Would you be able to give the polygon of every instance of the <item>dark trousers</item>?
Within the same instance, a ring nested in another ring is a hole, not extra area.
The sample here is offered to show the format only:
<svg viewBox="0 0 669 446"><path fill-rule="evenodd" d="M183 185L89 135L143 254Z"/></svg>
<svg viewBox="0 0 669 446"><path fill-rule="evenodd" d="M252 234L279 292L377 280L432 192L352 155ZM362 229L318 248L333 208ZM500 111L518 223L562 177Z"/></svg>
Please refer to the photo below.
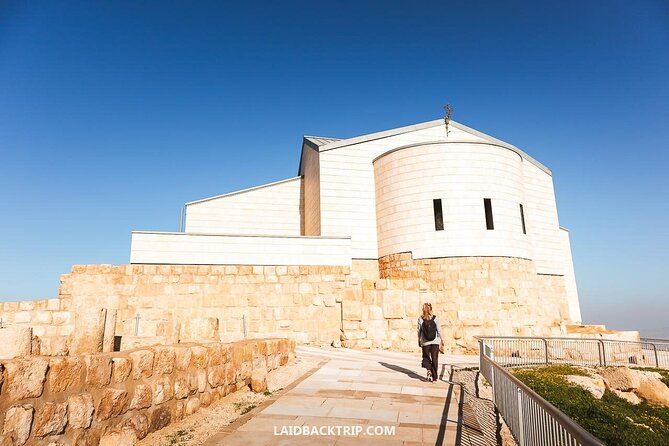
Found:
<svg viewBox="0 0 669 446"><path fill-rule="evenodd" d="M431 373L433 379L437 379L438 375L437 373L438 365L439 345L437 344L428 345L422 346L422 350L423 364L429 364L429 369Z"/></svg>

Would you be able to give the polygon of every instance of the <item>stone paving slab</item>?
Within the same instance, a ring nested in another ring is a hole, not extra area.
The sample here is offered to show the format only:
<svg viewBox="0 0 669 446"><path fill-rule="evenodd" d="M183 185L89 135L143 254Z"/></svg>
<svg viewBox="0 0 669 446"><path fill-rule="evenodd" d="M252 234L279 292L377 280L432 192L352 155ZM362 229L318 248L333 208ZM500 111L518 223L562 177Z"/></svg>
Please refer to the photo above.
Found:
<svg viewBox="0 0 669 446"><path fill-rule="evenodd" d="M467 426L459 417L467 403L460 402L460 387L443 380L434 383L425 381L419 355L372 351L366 352L342 349L328 350L300 347L298 354L317 356L327 361L319 369L280 395L269 405L255 409L249 418L210 439L205 445L245 446L250 445L324 445L345 446L349 445L392 446L478 444L471 442L471 435L476 436L476 426ZM300 430L311 430L312 435L303 435Z"/></svg>

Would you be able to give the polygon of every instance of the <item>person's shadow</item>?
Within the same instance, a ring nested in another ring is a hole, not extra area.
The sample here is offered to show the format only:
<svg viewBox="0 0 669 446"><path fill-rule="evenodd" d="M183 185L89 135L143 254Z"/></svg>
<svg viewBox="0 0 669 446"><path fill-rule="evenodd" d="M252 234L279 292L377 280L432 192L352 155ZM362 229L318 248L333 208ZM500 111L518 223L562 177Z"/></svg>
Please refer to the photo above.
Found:
<svg viewBox="0 0 669 446"><path fill-rule="evenodd" d="M383 362L378 363L383 366L394 371L402 373L413 379L418 379L418 380L426 382L427 378L418 374L413 371L400 366Z"/></svg>

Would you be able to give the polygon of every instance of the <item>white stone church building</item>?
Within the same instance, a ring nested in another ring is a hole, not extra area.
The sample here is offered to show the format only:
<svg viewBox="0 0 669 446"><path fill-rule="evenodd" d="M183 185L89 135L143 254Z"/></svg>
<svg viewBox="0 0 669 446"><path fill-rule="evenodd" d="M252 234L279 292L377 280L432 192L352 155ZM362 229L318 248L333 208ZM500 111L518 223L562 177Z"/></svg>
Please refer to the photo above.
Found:
<svg viewBox="0 0 669 446"><path fill-rule="evenodd" d="M347 266L364 276L436 279L451 271L458 280L466 281L468 276L459 272L471 261L483 266L472 272L477 279L497 280L500 290L506 289L515 276L496 275L491 269L505 269L506 260L494 265L484 259L515 259L523 272L531 271L539 295L547 282L565 300L571 322L580 322L581 318L568 233L559 223L551 170L515 146L452 121L447 128L443 119L345 139L304 136L297 176L267 184L186 203L183 232L136 231L132 233L131 264L207 265L304 265ZM514 291L523 287L526 275L511 285Z"/></svg>

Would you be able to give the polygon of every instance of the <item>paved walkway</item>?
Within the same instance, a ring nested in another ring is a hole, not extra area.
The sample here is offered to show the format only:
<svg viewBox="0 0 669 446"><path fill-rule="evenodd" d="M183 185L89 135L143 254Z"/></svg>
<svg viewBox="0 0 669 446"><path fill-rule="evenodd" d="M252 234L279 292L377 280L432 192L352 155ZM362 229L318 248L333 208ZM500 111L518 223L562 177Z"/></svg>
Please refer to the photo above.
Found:
<svg viewBox="0 0 669 446"><path fill-rule="evenodd" d="M435 383L426 382L424 370L420 368L420 358L418 354L377 351L359 351L344 349L329 350L301 347L297 354L313 356L323 360L324 365L265 407L260 407L246 419L234 424L226 431L211 438L206 445L242 445L334 445L338 446L357 445L402 446L433 445L478 445L482 444L475 419L466 403L461 402L459 386L446 382L450 369L447 364L473 364L477 358L441 355L441 380ZM312 435L303 435L304 430L310 430Z"/></svg>

